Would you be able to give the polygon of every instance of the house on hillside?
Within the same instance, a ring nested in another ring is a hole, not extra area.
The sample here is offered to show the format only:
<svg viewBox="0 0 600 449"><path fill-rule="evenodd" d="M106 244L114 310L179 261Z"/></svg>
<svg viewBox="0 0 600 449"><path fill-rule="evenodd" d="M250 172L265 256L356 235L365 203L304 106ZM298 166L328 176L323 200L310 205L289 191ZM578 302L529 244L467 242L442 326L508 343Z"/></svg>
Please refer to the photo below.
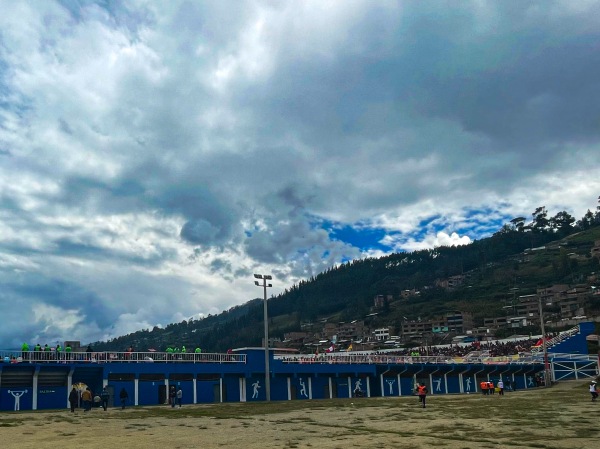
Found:
<svg viewBox="0 0 600 449"><path fill-rule="evenodd" d="M549 287L537 289L537 294L543 304L556 304L558 303L567 296L568 285L564 284L556 284Z"/></svg>
<svg viewBox="0 0 600 449"><path fill-rule="evenodd" d="M591 293L589 287L585 286L577 286L570 289L566 292L566 297L560 301L561 315L564 318L568 318L585 315L585 305L587 300Z"/></svg>
<svg viewBox="0 0 600 449"><path fill-rule="evenodd" d="M437 287L443 288L447 290L452 290L462 285L466 280L470 278L470 273L468 274L463 274L459 275L451 276L445 279L439 279L434 282Z"/></svg>
<svg viewBox="0 0 600 449"><path fill-rule="evenodd" d="M379 294L374 297L374 306L377 310L379 307L379 309L383 308L388 304L390 304L393 300L393 295L383 295Z"/></svg>
<svg viewBox="0 0 600 449"><path fill-rule="evenodd" d="M313 339L311 334L307 332L291 332L287 333L284 333L284 337L282 342L284 347L289 348L293 348L298 349L302 348L305 344L309 342Z"/></svg>
<svg viewBox="0 0 600 449"><path fill-rule="evenodd" d="M415 289L408 289L406 290L402 290L401 294L401 298L404 300L410 299L411 297L415 297L419 295L421 293Z"/></svg>
<svg viewBox="0 0 600 449"><path fill-rule="evenodd" d="M596 240L594 243L594 245L591 249L591 254L592 258L596 258L600 259L600 240Z"/></svg>
<svg viewBox="0 0 600 449"><path fill-rule="evenodd" d="M473 317L470 313L458 311L447 312L444 316L437 317L428 320L404 321L402 324L402 334L405 340L409 338L421 337L438 333L447 332L454 334L462 334L473 328Z"/></svg>

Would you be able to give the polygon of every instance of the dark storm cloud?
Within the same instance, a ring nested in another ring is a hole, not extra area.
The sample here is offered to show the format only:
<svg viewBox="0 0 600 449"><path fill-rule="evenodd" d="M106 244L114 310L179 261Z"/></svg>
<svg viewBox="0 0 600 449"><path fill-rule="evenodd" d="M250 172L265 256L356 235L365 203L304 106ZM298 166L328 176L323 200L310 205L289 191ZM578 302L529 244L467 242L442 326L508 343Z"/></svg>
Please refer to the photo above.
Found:
<svg viewBox="0 0 600 449"><path fill-rule="evenodd" d="M9 280L1 298L37 310L36 324L21 332L7 326L0 341L18 341L27 334L74 336L90 340L184 319L197 313L216 313L247 300L252 272L272 273L280 289L342 261L379 254L385 249L406 250L464 242L487 235L512 216L528 215L542 203L553 213L569 204L576 215L595 205L598 192L600 103L598 82L600 13L598 2L370 2L366 1L300 2L159 2L65 1L39 3L7 2L0 19L0 279ZM80 318L92 325L82 329Z"/></svg>

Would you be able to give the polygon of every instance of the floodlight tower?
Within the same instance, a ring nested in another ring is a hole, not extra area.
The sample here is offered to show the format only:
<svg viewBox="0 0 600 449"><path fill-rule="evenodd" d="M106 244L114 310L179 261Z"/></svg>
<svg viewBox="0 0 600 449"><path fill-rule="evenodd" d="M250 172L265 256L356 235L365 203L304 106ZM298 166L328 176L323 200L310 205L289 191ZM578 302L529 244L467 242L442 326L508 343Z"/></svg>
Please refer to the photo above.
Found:
<svg viewBox="0 0 600 449"><path fill-rule="evenodd" d="M272 284L267 282L272 279L271 275L254 274L254 278L262 280L262 284L258 280L254 281L256 286L263 287L264 295L263 307L264 315L264 337L265 359L265 385L266 401L270 401L270 370L269 347L268 317L267 300L267 288L272 286Z"/></svg>

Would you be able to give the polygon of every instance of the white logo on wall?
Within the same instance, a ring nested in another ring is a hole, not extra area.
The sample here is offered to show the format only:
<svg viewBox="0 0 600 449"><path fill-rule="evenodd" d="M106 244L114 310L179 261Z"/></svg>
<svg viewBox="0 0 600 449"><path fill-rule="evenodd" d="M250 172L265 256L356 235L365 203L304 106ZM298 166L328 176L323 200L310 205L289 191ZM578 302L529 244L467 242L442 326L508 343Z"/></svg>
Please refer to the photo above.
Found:
<svg viewBox="0 0 600 449"><path fill-rule="evenodd" d="M392 395L393 393L393 386L395 382L395 379L390 379L392 380L386 380L389 386L389 394Z"/></svg>
<svg viewBox="0 0 600 449"><path fill-rule="evenodd" d="M260 383L258 380L252 384L253 389L253 393L252 397L253 399L258 398L258 391L260 387Z"/></svg>
<svg viewBox="0 0 600 449"><path fill-rule="evenodd" d="M12 395L15 399L14 410L19 412L20 408L20 400L21 396L22 396L28 392L28 390L17 390L19 391L12 390L8 390L8 393Z"/></svg>
<svg viewBox="0 0 600 449"><path fill-rule="evenodd" d="M300 394L301 396L308 397L306 389L306 385L302 378L299 378L299 383L301 387Z"/></svg>

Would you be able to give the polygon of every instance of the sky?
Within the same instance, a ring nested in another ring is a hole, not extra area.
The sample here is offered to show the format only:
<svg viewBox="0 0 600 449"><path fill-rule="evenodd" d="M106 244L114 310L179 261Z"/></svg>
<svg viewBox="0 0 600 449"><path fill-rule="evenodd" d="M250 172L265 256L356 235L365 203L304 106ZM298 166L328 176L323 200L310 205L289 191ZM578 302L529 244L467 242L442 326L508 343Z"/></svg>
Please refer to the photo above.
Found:
<svg viewBox="0 0 600 449"><path fill-rule="evenodd" d="M214 314L263 295L254 285L253 273L273 275L271 296L334 265L355 259L470 242L490 235L515 216L530 217L537 206L545 206L551 216L564 209L578 219L597 206L600 184L600 2L596 1L311 1L111 1L0 0L0 320L0 349L78 339L84 344Z"/></svg>

